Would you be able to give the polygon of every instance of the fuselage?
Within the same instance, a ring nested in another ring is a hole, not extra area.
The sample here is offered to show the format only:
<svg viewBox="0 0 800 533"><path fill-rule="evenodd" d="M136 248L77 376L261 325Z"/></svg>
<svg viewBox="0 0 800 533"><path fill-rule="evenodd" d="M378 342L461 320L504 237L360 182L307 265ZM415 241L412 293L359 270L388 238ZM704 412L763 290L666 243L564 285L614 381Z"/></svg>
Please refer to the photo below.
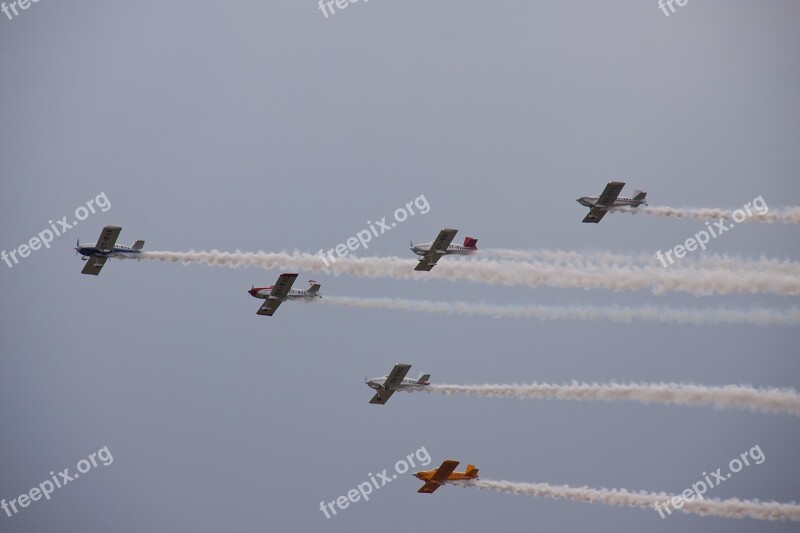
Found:
<svg viewBox="0 0 800 533"><path fill-rule="evenodd" d="M396 385L396 389L412 389L419 390L429 385L429 383L418 383L418 379L404 378L400 383ZM384 385L389 376L382 376L384 377L379 377L368 379L365 382L369 387L375 390L387 390Z"/></svg>
<svg viewBox="0 0 800 533"><path fill-rule="evenodd" d="M593 208L607 209L613 207L631 206L635 207L647 203L643 200L637 200L627 197L617 197L612 206L598 205L599 196L585 196L577 199L577 202L586 207Z"/></svg>
<svg viewBox="0 0 800 533"><path fill-rule="evenodd" d="M285 297L285 299L300 300L311 300L318 297L321 298L320 294L309 293L308 291L295 289L291 289ZM256 298L265 299L269 298L273 287L272 285L267 287L255 288L251 288L248 292L250 295Z"/></svg>
<svg viewBox="0 0 800 533"><path fill-rule="evenodd" d="M469 255L475 252L475 249L468 248L462 245L451 243L443 253L446 255ZM432 242L414 245L410 248L414 253L420 256L424 256L431 250Z"/></svg>
<svg viewBox="0 0 800 533"><path fill-rule="evenodd" d="M414 473L414 476L423 481L436 483L441 485L448 482L457 481L462 481L478 479L478 474L468 474L465 472L452 472L449 476L447 480L437 481L432 480L433 475L438 471L435 469L433 470L428 470Z"/></svg>
<svg viewBox="0 0 800 533"><path fill-rule="evenodd" d="M141 250L134 249L123 245L115 245L111 250L101 250L97 248L95 244L88 245L85 244L76 246L76 251L82 255L82 259L86 261L88 257L112 257L127 256L141 253Z"/></svg>

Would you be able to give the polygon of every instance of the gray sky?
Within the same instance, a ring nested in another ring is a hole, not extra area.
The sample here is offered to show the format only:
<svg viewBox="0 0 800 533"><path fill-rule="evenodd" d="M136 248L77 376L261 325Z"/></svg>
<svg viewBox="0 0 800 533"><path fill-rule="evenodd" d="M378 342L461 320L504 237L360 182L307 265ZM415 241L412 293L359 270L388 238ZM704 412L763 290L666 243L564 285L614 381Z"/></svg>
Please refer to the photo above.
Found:
<svg viewBox="0 0 800 533"><path fill-rule="evenodd" d="M709 497L800 500L799 426L796 418L739 411L653 405L398 395L385 407L372 406L362 377L382 375L400 360L444 383L608 381L669 381L800 388L797 328L497 320L285 304L272 319L254 315L259 304L245 290L274 282L278 271L111 261L97 278L82 275L72 248L76 239L93 242L104 224L122 225L121 244L145 238L149 250L317 250L334 246L423 193L432 207L377 239L363 255L410 255L406 243L430 240L445 225L479 238L478 247L655 253L673 247L704 227L700 221L610 216L597 226L580 224L586 210L574 201L616 178L646 191L652 205L738 207L761 194L771 208L800 204L798 24L800 5L791 1L691 1L666 18L653 0L520 2L362 0L326 19L314 2L37 2L11 20L0 14L0 170L0 249L13 249L103 191L112 204L10 269L0 262L2 356L0 360L0 498L14 498L106 445L114 458L10 518L0 513L1 531L325 531L437 529L577 531L796 531L796 524L675 515L662 520L655 511L584 504L447 487L428 497L415 493L420 484L409 473L327 520L318 503L332 500L424 445L436 464L448 458L477 464L485 478L678 493L756 444L767 457L709 492ZM796 298L765 295L713 297L495 286L443 281L402 282L300 273L299 288L312 276L327 295L546 304L791 307ZM713 241L708 252L799 259L797 227L749 223Z"/></svg>

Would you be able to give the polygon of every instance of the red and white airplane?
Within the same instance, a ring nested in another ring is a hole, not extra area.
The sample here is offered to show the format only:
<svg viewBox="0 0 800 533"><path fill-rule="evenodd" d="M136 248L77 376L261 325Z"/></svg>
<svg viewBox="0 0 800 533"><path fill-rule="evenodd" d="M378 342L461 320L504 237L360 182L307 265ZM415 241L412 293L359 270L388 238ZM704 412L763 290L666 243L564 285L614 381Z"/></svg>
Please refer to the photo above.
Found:
<svg viewBox="0 0 800 533"><path fill-rule="evenodd" d="M637 207L641 205L647 205L646 198L646 192L638 190L634 191L634 196L630 198L626 197L620 197L619 195L625 185L625 182L620 182L612 181L607 184L602 193L598 196L587 196L578 198L577 202L586 207L590 208L590 211L581 222L586 223L599 223L608 211L616 207Z"/></svg>
<svg viewBox="0 0 800 533"><path fill-rule="evenodd" d="M321 296L318 292L321 286L320 284L313 280L309 280L310 286L307 290L292 289L291 287L298 276L296 273L285 273L280 275L276 283L273 285L265 287L252 287L248 292L251 296L266 300L257 311L258 315L272 316L281 303L287 300L298 300L306 302L314 301L313 299Z"/></svg>
<svg viewBox="0 0 800 533"><path fill-rule="evenodd" d="M411 242L411 251L422 257L415 269L417 271L430 271L443 255L469 255L477 251L477 239L470 237L465 238L463 246L458 244L451 244L458 230L448 228L444 228L440 232L435 240L429 243L419 244L415 245Z"/></svg>

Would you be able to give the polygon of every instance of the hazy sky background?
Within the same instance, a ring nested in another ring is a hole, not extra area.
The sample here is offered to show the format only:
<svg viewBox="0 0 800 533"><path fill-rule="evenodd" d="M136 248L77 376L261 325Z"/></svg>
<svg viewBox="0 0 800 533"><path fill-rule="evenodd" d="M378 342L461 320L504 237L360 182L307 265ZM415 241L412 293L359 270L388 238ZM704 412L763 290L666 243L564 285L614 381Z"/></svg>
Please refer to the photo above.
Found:
<svg viewBox="0 0 800 533"><path fill-rule="evenodd" d="M111 261L97 278L82 275L73 248L77 238L93 243L104 224L122 225L121 244L145 238L147 250L317 250L334 246L423 193L432 207L374 241L361 255L411 255L406 243L430 241L444 225L478 237L478 247L653 253L671 248L704 227L701 221L611 215L598 225L580 224L587 210L574 201L616 179L647 192L651 205L738 207L761 194L771 208L800 204L800 71L798 63L800 4L793 1L691 1L666 18L653 0L518 2L375 0L351 5L326 20L314 1L144 2L61 1L39 2L10 21L0 14L0 249L11 250L103 191L113 204L10 269L0 262L2 356L0 360L0 498L12 499L106 445L115 458L11 517L0 514L0 531L386 531L432 530L641 531L797 531L797 524L676 515L662 520L656 512L444 487L431 497L415 493L420 483L408 473L328 520L318 508L424 445L436 464L449 458L477 464L484 478L677 493L757 444L767 457L709 492L710 497L800 500L800 425L795 417L732 410L599 402L527 401L401 394L382 407L371 405L363 377L383 375L399 360L443 383L609 381L670 381L800 388L798 328L485 319L284 304L273 318L260 317L247 288L273 283L279 271ZM789 308L797 298L765 295L708 297L478 285L465 282L375 280L300 272L299 289L312 276L327 295L508 303ZM708 252L799 259L798 227L749 223L712 240Z"/></svg>

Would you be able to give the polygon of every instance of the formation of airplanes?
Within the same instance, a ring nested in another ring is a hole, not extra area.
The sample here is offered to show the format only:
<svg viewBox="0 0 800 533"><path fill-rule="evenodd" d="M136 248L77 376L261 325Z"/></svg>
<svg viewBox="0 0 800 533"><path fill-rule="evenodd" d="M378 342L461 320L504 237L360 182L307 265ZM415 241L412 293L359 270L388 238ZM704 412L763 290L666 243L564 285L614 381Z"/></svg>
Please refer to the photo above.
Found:
<svg viewBox="0 0 800 533"><path fill-rule="evenodd" d="M130 247L115 244L122 228L117 226L105 226L96 243L89 244L77 242L75 249L87 263L82 270L83 274L98 275L108 258L140 254L144 245L144 240L137 240ZM414 271L431 271L442 257L448 255L471 255L478 251L476 238L468 236L464 239L463 245L452 243L459 230L444 227L433 241L415 245L411 240L409 249L420 258ZM599 196L585 196L578 198L577 202L591 209L582 222L587 223L599 223L609 210L616 207L636 207L646 204L646 192L636 190L633 197L619 197L625 182L610 181ZM282 301L299 299L307 301L320 296L317 292L320 287L316 282L311 281L311 287L305 291L290 289L298 275L294 274L283 274L273 286L258 288L253 287L249 292L252 296L266 300L257 314L271 316Z"/></svg>
<svg viewBox="0 0 800 533"><path fill-rule="evenodd" d="M116 244L122 228L117 226L105 226L96 242L91 244L77 242L75 249L86 263L81 274L98 275L109 258L135 255L142 252L144 240L137 240L130 247ZM298 273L281 273L275 284L264 287L250 287L249 294L264 301L257 311L258 315L272 316L281 304L286 300L310 302L322 297L319 293L321 285L313 280L309 280L309 288L305 290L291 288L297 279ZM467 236L462 245L452 243L458 230L444 227L432 242L414 245L411 241L409 249L421 258L414 271L430 271L444 255L470 255L477 252L477 238ZM397 390L421 390L429 386L430 374L421 374L417 379L405 378L412 365L398 362L387 375L365 380L365 384L376 391L369 403L384 405ZM631 198L618 196L626 183L613 181L608 183L600 195L579 197L577 201L591 210L581 222L588 223L598 223L611 208L623 206L637 207L645 204L646 192L637 190ZM415 477L425 482L418 493L431 494L444 484L478 479L478 470L473 464L468 464L464 472L456 472L459 461L445 460L438 468L414 473Z"/></svg>
<svg viewBox="0 0 800 533"><path fill-rule="evenodd" d="M384 405L395 391L402 390L410 391L413 390L419 390L429 385L430 374L422 374L416 379L407 379L406 376L411 367L410 364L397 363L388 375L370 379L365 379L365 385L377 391L369 403Z"/></svg>
<svg viewBox="0 0 800 533"><path fill-rule="evenodd" d="M365 379L365 384L377 392L368 403L384 405L397 390L421 390L429 386L430 374L422 374L416 379L405 378L411 368L411 364L397 363L387 376ZM454 472L460 462L452 460L446 460L436 469L417 472L413 475L426 483L417 492L428 494L435 492L439 487L447 483L474 480L478 479L478 469L470 463L463 472Z"/></svg>

